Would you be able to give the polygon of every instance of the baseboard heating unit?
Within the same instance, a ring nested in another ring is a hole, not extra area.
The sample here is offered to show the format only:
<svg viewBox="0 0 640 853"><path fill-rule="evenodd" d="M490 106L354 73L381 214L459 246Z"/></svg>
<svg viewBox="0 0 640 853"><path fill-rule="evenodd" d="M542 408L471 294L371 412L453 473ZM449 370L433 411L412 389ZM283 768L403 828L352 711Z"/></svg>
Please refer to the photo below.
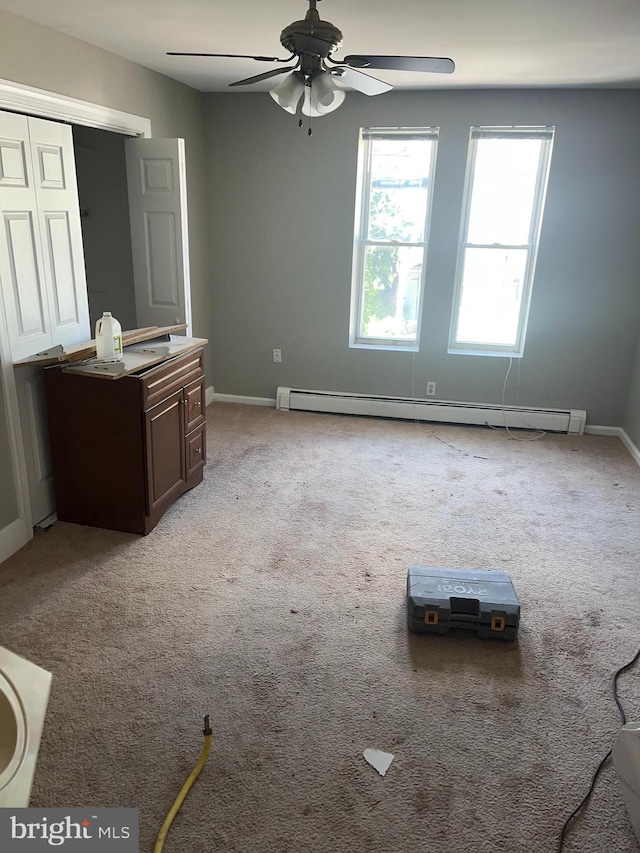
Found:
<svg viewBox="0 0 640 853"><path fill-rule="evenodd" d="M410 398L368 395L277 387L276 409L346 414L470 425L485 425L518 429L531 429L574 434L583 434L586 421L586 411L538 408Z"/></svg>

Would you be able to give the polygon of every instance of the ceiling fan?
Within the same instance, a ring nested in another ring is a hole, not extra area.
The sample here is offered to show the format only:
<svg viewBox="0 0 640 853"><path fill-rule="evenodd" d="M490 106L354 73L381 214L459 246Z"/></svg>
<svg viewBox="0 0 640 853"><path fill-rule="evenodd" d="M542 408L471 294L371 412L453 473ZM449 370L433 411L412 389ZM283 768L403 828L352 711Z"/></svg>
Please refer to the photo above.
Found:
<svg viewBox="0 0 640 853"><path fill-rule="evenodd" d="M269 93L278 105L291 114L295 113L302 98L301 112L307 116L321 116L338 108L345 98L344 85L370 96L380 94L394 88L385 82L362 71L372 69L420 72L452 73L456 67L450 58L405 56L363 55L349 55L340 60L334 60L331 55L342 46L343 33L330 22L321 20L316 7L319 0L308 0L309 7L304 20L294 22L285 28L280 35L281 45L291 54L285 58L247 55L181 52L171 51L167 55L180 56L219 57L252 59L260 62L289 63L284 66L229 84L233 87L253 84L291 71L289 75Z"/></svg>

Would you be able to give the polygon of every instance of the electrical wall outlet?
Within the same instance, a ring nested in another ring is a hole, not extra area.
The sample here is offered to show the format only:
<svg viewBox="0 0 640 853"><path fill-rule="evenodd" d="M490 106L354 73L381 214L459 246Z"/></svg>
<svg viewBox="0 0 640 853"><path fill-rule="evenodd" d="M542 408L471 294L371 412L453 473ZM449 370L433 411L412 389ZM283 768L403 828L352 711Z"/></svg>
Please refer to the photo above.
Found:
<svg viewBox="0 0 640 853"><path fill-rule="evenodd" d="M273 361L273 363L281 363L282 361L282 353L281 349L277 349L275 347L272 351Z"/></svg>
<svg viewBox="0 0 640 853"><path fill-rule="evenodd" d="M436 382L434 381L428 381L426 385L426 393L428 396L432 396L436 394Z"/></svg>

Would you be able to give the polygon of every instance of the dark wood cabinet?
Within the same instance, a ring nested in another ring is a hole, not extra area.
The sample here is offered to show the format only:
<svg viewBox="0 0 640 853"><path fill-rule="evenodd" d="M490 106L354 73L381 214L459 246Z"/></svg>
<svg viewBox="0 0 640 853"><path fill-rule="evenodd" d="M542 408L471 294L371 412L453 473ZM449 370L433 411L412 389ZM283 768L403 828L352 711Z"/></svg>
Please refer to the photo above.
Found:
<svg viewBox="0 0 640 853"><path fill-rule="evenodd" d="M205 384L202 349L166 360L148 369L114 379L86 375L59 367L46 368L44 374L57 516L60 520L142 534L150 532L170 505L184 492L201 482L206 461Z"/></svg>

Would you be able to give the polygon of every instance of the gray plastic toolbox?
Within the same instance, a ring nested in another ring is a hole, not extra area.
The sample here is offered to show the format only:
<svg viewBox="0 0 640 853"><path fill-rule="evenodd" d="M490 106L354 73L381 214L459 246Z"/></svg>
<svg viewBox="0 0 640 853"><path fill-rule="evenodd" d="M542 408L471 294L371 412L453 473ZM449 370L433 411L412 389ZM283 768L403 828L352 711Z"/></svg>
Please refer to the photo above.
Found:
<svg viewBox="0 0 640 853"><path fill-rule="evenodd" d="M508 573L499 571L480 571L440 568L415 565L409 568L407 579L407 612L408 626L412 631L446 634L452 627L476 631L479 637L513 640L517 637L520 614L520 604Z"/></svg>

